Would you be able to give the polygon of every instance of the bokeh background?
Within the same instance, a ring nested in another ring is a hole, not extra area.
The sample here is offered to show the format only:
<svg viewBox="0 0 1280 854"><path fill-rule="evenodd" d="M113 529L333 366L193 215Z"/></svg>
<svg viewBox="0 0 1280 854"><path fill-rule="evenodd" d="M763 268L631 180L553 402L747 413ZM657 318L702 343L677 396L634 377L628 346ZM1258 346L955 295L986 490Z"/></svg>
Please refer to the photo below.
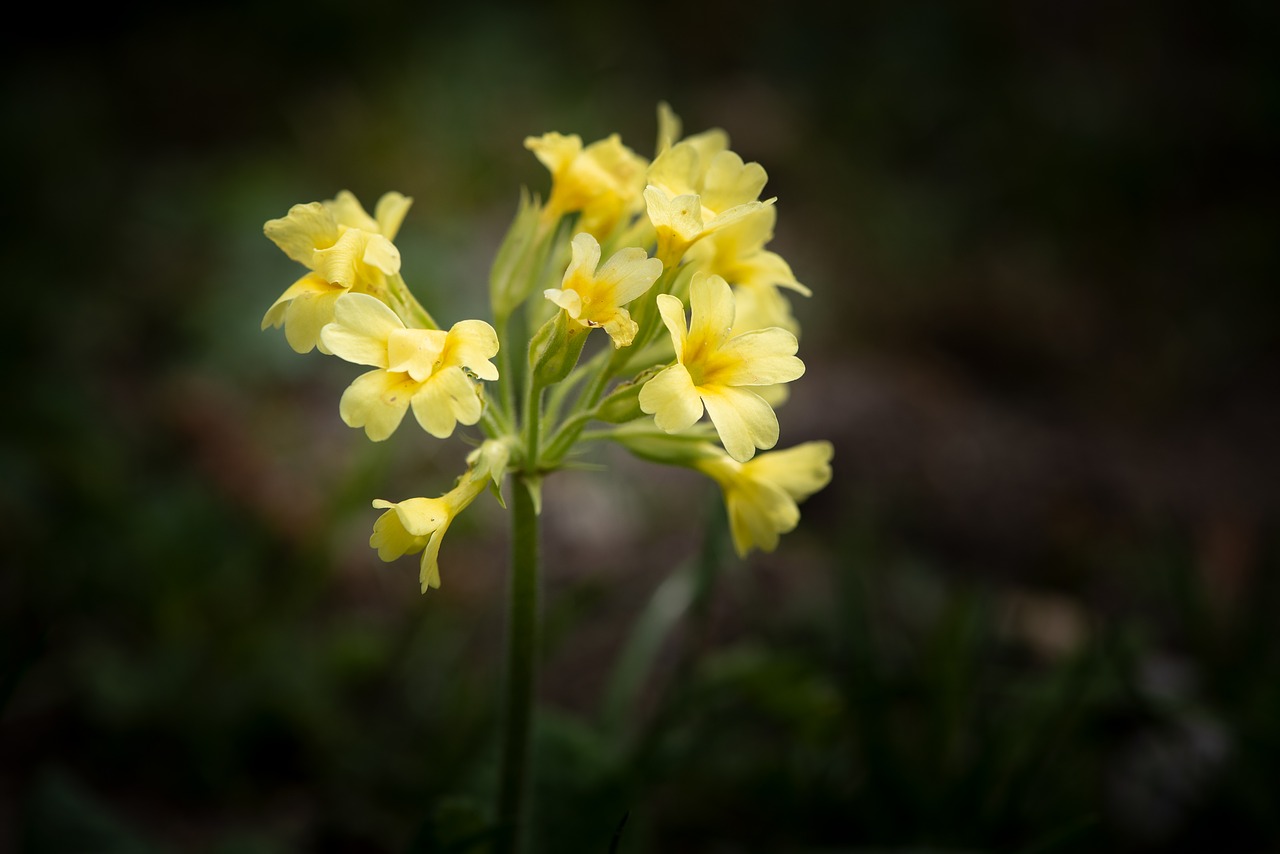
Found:
<svg viewBox="0 0 1280 854"><path fill-rule="evenodd" d="M835 444L835 477L775 553L737 561L725 547L723 512L708 482L602 451L608 471L566 473L547 483L535 850L548 852L1129 851L1280 851L1280 696L1276 306L1277 12L1267 4L974 3L596 4L253 4L244 1L160 11L29 9L34 21L9 33L1 85L7 191L3 425L0 437L0 850L31 852L461 852L493 785L508 518L486 498L457 522L443 545L443 588L419 596L414 559L383 565L367 547L372 500L443 491L467 449L406 429L376 448L337 419L337 399L354 366L293 351L258 320L297 270L262 234L262 222L347 187L369 204L391 188L416 198L399 241L409 282L440 319L483 316L488 263L524 187L545 192L548 176L520 142L550 129L596 139L612 132L650 156L659 100L669 101L691 131L723 126L739 153L766 166L780 215L774 243L815 295L795 302L808 371L781 414L784 445L825 437Z"/></svg>

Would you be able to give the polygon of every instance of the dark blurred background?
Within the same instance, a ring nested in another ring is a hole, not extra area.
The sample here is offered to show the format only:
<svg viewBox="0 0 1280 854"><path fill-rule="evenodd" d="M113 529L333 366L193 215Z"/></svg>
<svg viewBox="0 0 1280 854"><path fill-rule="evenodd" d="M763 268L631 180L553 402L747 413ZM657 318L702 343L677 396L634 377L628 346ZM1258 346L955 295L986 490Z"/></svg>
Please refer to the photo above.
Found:
<svg viewBox="0 0 1280 854"><path fill-rule="evenodd" d="M324 1L294 8L238 2L176 11L39 9L7 39L3 83L7 318L0 342L8 375L0 459L0 850L31 852L462 852L493 786L508 517L486 497L457 522L443 544L443 588L419 596L414 558L385 566L367 546L373 499L440 493L460 469L467 446L404 429L378 447L339 422L336 402L354 366L292 351L259 318L299 270L262 236L262 222L347 187L369 205L392 188L416 199L399 240L407 280L439 319L484 316L487 266L524 185L545 193L548 177L521 140L553 129L593 140L615 131L640 154L652 155L658 101L669 100L690 132L722 126L741 155L766 166L780 215L773 244L815 294L795 302L808 372L781 413L784 446L821 437L835 442L835 477L774 554L733 559L717 494L704 479L602 452L609 473L568 472L548 482L536 844L544 852L1127 851L1280 851L1277 480L1275 155L1280 104L1274 4L1076 3L655 4L349 4Z"/></svg>

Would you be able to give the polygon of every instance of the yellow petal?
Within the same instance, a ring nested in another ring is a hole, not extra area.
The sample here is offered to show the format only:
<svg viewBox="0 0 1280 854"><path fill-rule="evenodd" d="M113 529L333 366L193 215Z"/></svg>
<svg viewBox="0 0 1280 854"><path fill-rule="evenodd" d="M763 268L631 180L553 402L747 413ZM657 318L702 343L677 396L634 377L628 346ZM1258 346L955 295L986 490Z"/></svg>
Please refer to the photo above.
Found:
<svg viewBox="0 0 1280 854"><path fill-rule="evenodd" d="M797 501L801 501L823 488L830 482L832 475L830 463L833 456L833 445L827 441L812 441L787 449L759 455L747 464L753 477L773 483Z"/></svg>
<svg viewBox="0 0 1280 854"><path fill-rule="evenodd" d="M428 588L439 588L441 584L438 562L439 551L444 536L452 519L448 519L445 524L438 528L431 534L422 556L420 564L420 574L419 578L422 592L425 593Z"/></svg>
<svg viewBox="0 0 1280 854"><path fill-rule="evenodd" d="M339 286L333 285L314 273L308 273L290 286L272 305L264 315L261 326L264 331L270 326L278 327L285 321L285 314L289 303L294 299L305 294L317 294L335 291L341 293L345 291Z"/></svg>
<svg viewBox="0 0 1280 854"><path fill-rule="evenodd" d="M799 346L794 335L782 329L774 327L742 333L732 338L720 348L720 355L730 366L717 371L716 380L722 384L734 386L760 386L793 381L803 375L805 368L804 363L794 355Z"/></svg>
<svg viewBox="0 0 1280 854"><path fill-rule="evenodd" d="M415 417L426 432L438 438L446 438L452 434L458 422L469 425L477 422L482 412L482 405L474 384L460 368L454 367L437 371L413 393L412 403Z"/></svg>
<svg viewBox="0 0 1280 854"><path fill-rule="evenodd" d="M655 415L655 424L667 433L679 432L692 426L702 416L703 402L694 386L688 371L683 365L677 364L663 370L645 384L638 397L642 412Z"/></svg>
<svg viewBox="0 0 1280 854"><path fill-rule="evenodd" d="M332 247L314 252L315 271L328 281L338 283L350 288L370 282L377 273L389 275L399 271L399 255L393 244L380 235L355 229L347 229Z"/></svg>
<svg viewBox="0 0 1280 854"><path fill-rule="evenodd" d="M612 292L613 303L618 306L625 305L648 291L663 271L663 265L659 259L649 257L645 250L637 247L629 247L619 251L609 258L595 273L595 279L599 282L608 285Z"/></svg>
<svg viewBox="0 0 1280 854"><path fill-rule="evenodd" d="M615 349L631 345L639 328L626 309L618 308L612 315L601 324L604 331L608 334Z"/></svg>
<svg viewBox="0 0 1280 854"><path fill-rule="evenodd" d="M382 235L374 234L367 234L364 252L361 259L364 264L375 268L387 275L394 275L399 272L401 264L401 257L398 249L391 241Z"/></svg>
<svg viewBox="0 0 1280 854"><path fill-rule="evenodd" d="M321 330L321 339L330 352L349 362L383 368L388 368L388 340L395 332L404 330L403 322L391 309L378 299L365 294L347 293L335 302L332 322Z"/></svg>
<svg viewBox="0 0 1280 854"><path fill-rule="evenodd" d="M777 547L780 535L795 529L801 515L795 504L784 492L767 484L747 482L726 493L726 502L735 550L740 557L745 557L753 546L770 553Z"/></svg>
<svg viewBox="0 0 1280 854"><path fill-rule="evenodd" d="M313 256L316 250L330 247L339 239L339 230L330 211L321 202L293 205L285 217L271 220L264 225L264 233L293 260L304 265L309 269L314 269Z"/></svg>
<svg viewBox="0 0 1280 854"><path fill-rule="evenodd" d="M739 155L731 151L722 151L711 157L701 192L701 200L703 205L717 214L737 206L757 200L767 181L765 170L757 163L744 163Z"/></svg>
<svg viewBox="0 0 1280 854"><path fill-rule="evenodd" d="M690 301L691 315L689 336L700 340L710 342L717 348L729 336L734 322L735 306L732 290L721 276L695 273L690 285Z"/></svg>
<svg viewBox="0 0 1280 854"><path fill-rule="evenodd" d="M291 300L285 309L284 322L286 339L294 350L300 353L307 353L313 348L319 346L322 352L327 352L327 346L320 341L321 331L333 318L336 303L345 292L340 288L334 288L329 290L304 293Z"/></svg>
<svg viewBox="0 0 1280 854"><path fill-rule="evenodd" d="M524 141L524 146L529 150L546 166L553 176L565 169L582 150L582 139L577 135L562 135L551 131L539 137L528 136Z"/></svg>
<svg viewBox="0 0 1280 854"><path fill-rule="evenodd" d="M684 306L678 298L667 294L659 294L656 298L657 305L664 324L668 328L673 344L677 358L682 360L688 336Z"/></svg>
<svg viewBox="0 0 1280 854"><path fill-rule="evenodd" d="M601 256L600 245L594 236L584 231L575 235L571 242L571 259L562 281L562 287L568 287L570 282L579 274L589 278L593 277Z"/></svg>
<svg viewBox="0 0 1280 854"><path fill-rule="evenodd" d="M407 374L387 372L378 368L360 376L346 389L340 401L340 414L344 422L351 427L364 427L367 435L373 441L382 441L389 437L399 425L418 386Z"/></svg>
<svg viewBox="0 0 1280 854"><path fill-rule="evenodd" d="M710 418L715 426L727 453L734 459L741 462L751 459L757 448L770 449L776 444L780 432L776 415L771 407L758 395L748 390L726 387L718 387L714 389L702 389L701 397Z"/></svg>
<svg viewBox="0 0 1280 854"><path fill-rule="evenodd" d="M456 366L465 367L481 379L493 381L499 378L497 367L489 360L495 356L499 349L499 341L495 330L487 322L472 319L456 322L448 333L442 357L443 366Z"/></svg>
<svg viewBox="0 0 1280 854"><path fill-rule="evenodd" d="M404 555L416 552L424 548L428 537L414 535L407 531L396 509L396 504L381 499L373 500L373 508L386 510L374 523L372 534L369 541L371 547L376 549L381 560L388 562L395 560Z"/></svg>
<svg viewBox="0 0 1280 854"><path fill-rule="evenodd" d="M325 206L338 224L350 229L357 229L368 232L377 232L377 223L370 217L354 194L347 190L342 190L333 199L326 202Z"/></svg>
<svg viewBox="0 0 1280 854"><path fill-rule="evenodd" d="M427 536L447 524L451 516L451 509L445 498L431 498L419 497L406 500L395 505L395 511L405 530L415 537Z"/></svg>
<svg viewBox="0 0 1280 854"><path fill-rule="evenodd" d="M571 289L545 289L543 295L550 301L567 312L570 317L576 320L580 318L582 307L582 300L577 290Z"/></svg>
<svg viewBox="0 0 1280 854"><path fill-rule="evenodd" d="M673 196L698 193L700 189L699 179L701 170L700 156L697 148L687 143L678 143L659 155L649 167L646 177L648 184L657 186Z"/></svg>
<svg viewBox="0 0 1280 854"><path fill-rule="evenodd" d="M414 199L405 196L398 192L391 191L384 194L376 204L375 213L375 218L379 232L389 240L393 241L397 235L403 221Z"/></svg>

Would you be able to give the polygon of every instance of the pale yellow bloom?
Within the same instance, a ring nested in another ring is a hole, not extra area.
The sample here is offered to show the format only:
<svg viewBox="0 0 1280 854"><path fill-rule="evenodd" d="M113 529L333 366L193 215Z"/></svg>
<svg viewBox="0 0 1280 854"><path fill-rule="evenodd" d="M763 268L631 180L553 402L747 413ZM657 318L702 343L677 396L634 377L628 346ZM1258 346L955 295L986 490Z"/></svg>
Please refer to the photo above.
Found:
<svg viewBox="0 0 1280 854"><path fill-rule="evenodd" d="M757 163L744 163L740 156L729 150L714 150L718 140L712 137L693 141L682 141L665 150L649 167L644 195L649 217L656 231L658 246L657 255L667 267L677 265L690 246L706 236L769 204L774 200L759 202L758 197L768 179L765 170Z"/></svg>
<svg viewBox="0 0 1280 854"><path fill-rule="evenodd" d="M639 328L624 306L650 289L663 270L662 261L649 257L643 249L634 247L622 249L600 266L601 248L595 237L587 232L575 235L571 245L572 256L559 289L547 289L544 293L547 298L560 307L575 321L584 327L600 327L610 336L615 349L631 345Z"/></svg>
<svg viewBox="0 0 1280 854"><path fill-rule="evenodd" d="M321 352L328 352L319 338L321 329L332 319L336 300L347 292L378 294L386 288L386 278L400 272L400 254L392 242L413 200L394 192L384 194L377 204L374 217L369 216L352 193L343 190L335 199L293 206L286 217L270 220L264 225L264 233L290 257L311 271L290 286L269 308L262 321L262 328L284 326L286 338L293 349L303 354L318 346Z"/></svg>
<svg viewBox="0 0 1280 854"><path fill-rule="evenodd" d="M830 464L834 449L829 441L814 441L784 450L761 454L746 462L740 462L724 455L701 457L691 464L717 481L722 490L729 518L731 534L737 554L743 558L753 547L768 552L775 550L781 534L794 530L801 516L797 504L828 484L832 475Z"/></svg>
<svg viewBox="0 0 1280 854"><path fill-rule="evenodd" d="M379 498L373 501L374 508L387 510L375 522L370 543L383 561L390 562L406 554L423 552L420 564L420 581L422 591L440 586L438 559L441 542L451 523L484 489L488 481L499 482L505 470L510 449L500 441L488 440L468 456L469 468L452 490L438 498L413 498L396 504Z"/></svg>
<svg viewBox="0 0 1280 854"><path fill-rule="evenodd" d="M688 250L688 259L695 269L721 276L734 287L736 306L735 327L741 331L777 326L799 335L799 329L788 302L778 289L786 288L806 296L811 295L809 289L797 281L789 265L781 256L763 247L772 238L777 209L767 205L716 231L694 245Z"/></svg>
<svg viewBox="0 0 1280 854"><path fill-rule="evenodd" d="M527 137L524 143L551 172L552 188L543 215L552 222L567 214L581 212L577 227L600 240L605 240L626 217L637 212L643 207L642 192L647 161L622 144L619 134L615 134L584 147L580 137L551 132L538 137Z"/></svg>
<svg viewBox="0 0 1280 854"><path fill-rule="evenodd" d="M333 354L353 363L374 366L374 370L359 376L344 393L340 402L340 415L350 427L363 427L371 440L380 441L392 435L410 406L423 429L440 439L451 435L457 423L474 424L482 417L482 397L471 376L490 381L498 378L497 368L489 361L498 352L498 337L490 325L480 320L462 320L448 330L409 329L387 305L369 295L350 293L337 300L333 321L323 328L320 339Z"/></svg>
<svg viewBox="0 0 1280 854"><path fill-rule="evenodd" d="M728 454L740 462L752 458L757 448L766 449L775 446L779 431L777 418L770 404L748 387L768 386L798 379L804 372L803 362L795 356L798 346L795 336L781 328L766 328L734 335L734 299L730 286L719 276L695 273L690 284L691 318L687 328L684 307L678 298L664 294L657 297L659 310L672 339L676 361L645 384L638 397L642 411L655 415L656 426L670 434L687 429L700 419L705 408Z"/></svg>

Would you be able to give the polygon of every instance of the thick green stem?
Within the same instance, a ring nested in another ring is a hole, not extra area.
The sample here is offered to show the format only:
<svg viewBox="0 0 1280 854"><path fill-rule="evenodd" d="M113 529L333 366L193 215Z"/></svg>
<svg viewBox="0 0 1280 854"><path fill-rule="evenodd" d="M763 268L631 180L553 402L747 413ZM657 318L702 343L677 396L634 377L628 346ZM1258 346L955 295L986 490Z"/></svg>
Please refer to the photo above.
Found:
<svg viewBox="0 0 1280 854"><path fill-rule="evenodd" d="M536 675L536 655L539 644L538 580L539 566L539 538L537 514L531 486L524 477L518 476L513 481L513 532L507 640L506 687L497 820L497 854L512 854L519 851L526 832L527 806L531 760L532 713Z"/></svg>

